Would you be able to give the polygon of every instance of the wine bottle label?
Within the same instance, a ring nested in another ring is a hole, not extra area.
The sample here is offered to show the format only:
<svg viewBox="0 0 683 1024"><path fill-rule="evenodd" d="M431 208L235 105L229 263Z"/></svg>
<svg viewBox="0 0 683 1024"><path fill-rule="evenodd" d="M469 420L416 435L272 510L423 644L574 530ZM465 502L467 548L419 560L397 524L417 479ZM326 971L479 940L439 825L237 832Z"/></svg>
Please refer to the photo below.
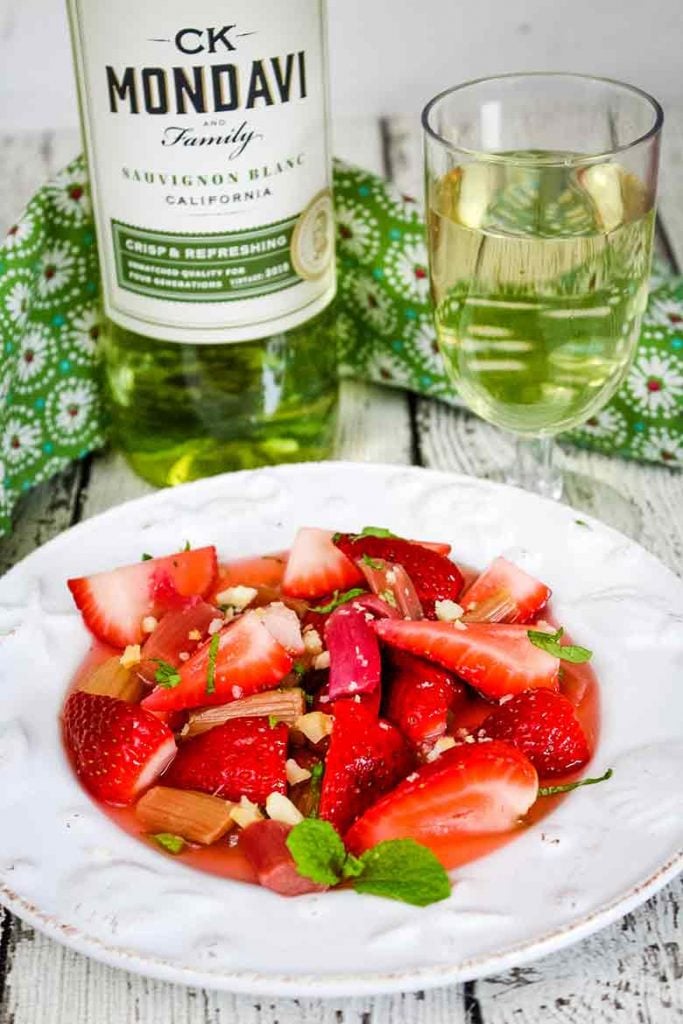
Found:
<svg viewBox="0 0 683 1024"><path fill-rule="evenodd" d="M324 0L196 0L188 5L185 0L68 0L103 282L104 313L120 326L154 338L196 344L250 340L287 330L311 318L331 301L335 288L333 215L328 144Z"/></svg>

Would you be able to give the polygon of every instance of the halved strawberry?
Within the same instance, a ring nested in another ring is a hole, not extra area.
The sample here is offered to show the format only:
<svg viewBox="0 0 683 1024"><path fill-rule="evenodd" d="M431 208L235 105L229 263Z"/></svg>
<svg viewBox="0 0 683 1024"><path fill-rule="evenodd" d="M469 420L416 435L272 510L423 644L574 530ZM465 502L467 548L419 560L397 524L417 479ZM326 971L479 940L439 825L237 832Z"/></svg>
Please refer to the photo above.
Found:
<svg viewBox="0 0 683 1024"><path fill-rule="evenodd" d="M444 556L448 556L452 549L452 545L444 542L437 542L413 540L411 543L419 544L421 546Z"/></svg>
<svg viewBox="0 0 683 1024"><path fill-rule="evenodd" d="M271 634L257 613L253 611L247 613L215 634L220 639L207 641L179 669L180 682L170 686L159 686L143 700L143 706L150 710L171 710L226 703L276 686L293 667L293 658Z"/></svg>
<svg viewBox="0 0 683 1024"><path fill-rule="evenodd" d="M294 860L286 844L287 837L292 827L274 820L264 820L249 825L240 835L239 846L256 873L260 885L284 896L297 896L305 893L325 891L326 887L318 884L298 873Z"/></svg>
<svg viewBox="0 0 683 1024"><path fill-rule="evenodd" d="M246 557L222 563L218 566L218 574L212 590L210 599L215 601L218 594L229 588L237 586L245 586L257 588L270 588L278 590L281 584L285 569L289 552L284 550L272 554Z"/></svg>
<svg viewBox="0 0 683 1024"><path fill-rule="evenodd" d="M181 610L168 612L164 614L156 627L142 646L140 663L137 667L137 673L150 684L154 684L160 661L175 667L181 666L180 653L185 652L191 655L202 641L206 638L209 624L222 614L214 606L199 598L189 600L186 607Z"/></svg>
<svg viewBox="0 0 683 1024"><path fill-rule="evenodd" d="M289 556L282 583L283 593L294 597L313 598L329 594L336 590L346 590L362 581L362 573L333 543L331 531L310 527L299 529Z"/></svg>
<svg viewBox="0 0 683 1024"><path fill-rule="evenodd" d="M444 850L444 844L461 837L505 832L516 827L537 798L538 778L535 768L522 753L506 743L498 741L483 741L476 743L464 743L445 751L433 762L423 765L364 813L346 835L347 846L355 853L359 853L384 840L409 837L431 848L437 855Z"/></svg>
<svg viewBox="0 0 683 1024"><path fill-rule="evenodd" d="M434 605L437 600L448 600L457 601L463 588L464 578L457 566L446 557L420 544L401 539L347 534L335 536L335 542L340 551L354 562L364 559L379 559L402 565L412 581L425 615L429 618L435 617Z"/></svg>
<svg viewBox="0 0 683 1024"><path fill-rule="evenodd" d="M256 716L230 720L183 743L164 778L164 785L210 793L232 801L239 801L242 795L257 803L263 803L271 792L286 793L286 764L288 733L287 726L281 723L271 726L268 721Z"/></svg>
<svg viewBox="0 0 683 1024"><path fill-rule="evenodd" d="M183 607L187 598L195 596L203 597L210 588L216 574L217 562L215 547L211 546L152 559L85 577L68 580L68 585L86 624L95 636L114 647L140 643L143 638L142 619L146 616L158 616L166 611Z"/></svg>
<svg viewBox="0 0 683 1024"><path fill-rule="evenodd" d="M358 608L353 608L353 602L339 607L329 616L324 629L325 643L330 656L329 693L332 700L349 695L371 693L379 689L381 673L381 660L378 640L367 619L372 616Z"/></svg>
<svg viewBox="0 0 683 1024"><path fill-rule="evenodd" d="M320 803L319 816L329 821L342 833L377 798L391 788L410 771L413 763L413 756L405 739L395 727L386 721L378 720L372 710L362 703L349 699L336 701L333 706L334 722L325 767Z"/></svg>
<svg viewBox="0 0 683 1024"><path fill-rule="evenodd" d="M465 610L465 620L513 623L529 623L545 607L551 595L550 589L544 584L528 574L516 565L502 557L498 557L473 583L460 598L460 603Z"/></svg>
<svg viewBox="0 0 683 1024"><path fill-rule="evenodd" d="M386 706L386 716L418 749L432 743L446 733L449 713L462 706L468 700L465 686L444 670L424 660L404 652L394 651L391 656L388 678Z"/></svg>
<svg viewBox="0 0 683 1024"><path fill-rule="evenodd" d="M525 754L542 776L561 774L582 767L591 758L588 743L571 702L563 694L545 690L536 690L516 695L492 712L482 724L483 731L490 737L507 741Z"/></svg>
<svg viewBox="0 0 683 1024"><path fill-rule="evenodd" d="M558 689L560 660L530 643L525 626L496 623L469 623L460 626L445 622L393 620L384 619L371 624L381 639L392 646L435 662L454 672L489 699L498 700L503 696L537 688Z"/></svg>
<svg viewBox="0 0 683 1024"><path fill-rule="evenodd" d="M176 744L171 730L153 715L136 705L116 698L74 691L66 701L63 714L64 740L74 768L84 786L98 799L117 805L129 804L160 775L176 752Z"/></svg>

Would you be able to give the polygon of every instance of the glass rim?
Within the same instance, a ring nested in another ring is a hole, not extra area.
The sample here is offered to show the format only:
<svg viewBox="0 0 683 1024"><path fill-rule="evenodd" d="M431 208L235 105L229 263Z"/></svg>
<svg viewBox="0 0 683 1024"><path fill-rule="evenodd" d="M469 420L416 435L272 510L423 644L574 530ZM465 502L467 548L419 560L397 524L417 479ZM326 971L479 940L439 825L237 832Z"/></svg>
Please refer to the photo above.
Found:
<svg viewBox="0 0 683 1024"><path fill-rule="evenodd" d="M664 120L664 111L658 100L646 91L637 86L607 77L563 71L553 72L538 71L534 72L515 72L472 79L443 90L430 99L421 112L421 123L425 135L452 152L492 163L518 164L523 165L529 161L493 151L479 150L456 145L443 137L430 123L430 117L436 105L449 96L473 86L515 79L566 79L610 85L639 97L650 106L654 119L650 128L632 141L599 152L566 156L556 161L549 160L545 166L584 166L604 161L612 156L632 149L656 137L661 130Z"/></svg>

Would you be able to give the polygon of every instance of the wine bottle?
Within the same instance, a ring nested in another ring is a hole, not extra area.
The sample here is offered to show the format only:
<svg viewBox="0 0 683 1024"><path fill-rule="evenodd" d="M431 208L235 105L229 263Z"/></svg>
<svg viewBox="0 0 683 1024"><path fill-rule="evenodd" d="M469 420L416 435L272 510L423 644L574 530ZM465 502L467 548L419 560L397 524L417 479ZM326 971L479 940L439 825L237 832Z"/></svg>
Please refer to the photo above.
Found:
<svg viewBox="0 0 683 1024"><path fill-rule="evenodd" d="M222 471L269 463L323 458L328 453L334 428L337 392L334 329L335 264L328 120L325 0L196 0L192 5L178 0L67 0L102 280L102 335L103 374L114 439L138 474L156 484L173 484Z"/></svg>

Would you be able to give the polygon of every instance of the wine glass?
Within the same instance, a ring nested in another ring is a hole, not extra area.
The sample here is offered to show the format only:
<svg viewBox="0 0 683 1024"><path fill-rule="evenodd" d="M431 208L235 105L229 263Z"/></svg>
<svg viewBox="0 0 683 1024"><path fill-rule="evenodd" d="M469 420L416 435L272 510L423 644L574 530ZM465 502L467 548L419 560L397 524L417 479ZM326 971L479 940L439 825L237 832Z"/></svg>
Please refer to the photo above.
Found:
<svg viewBox="0 0 683 1024"><path fill-rule="evenodd" d="M555 435L581 425L603 408L625 377L634 354L647 298L654 225L659 146L663 116L659 103L639 89L613 81L571 74L533 73L482 79L449 89L432 99L423 110L430 279L439 347L448 372L464 403L482 418L517 435L517 457L505 480L558 500L568 493L553 456ZM617 492L599 501L608 519L634 528ZM573 480L572 493L588 493L605 484Z"/></svg>

